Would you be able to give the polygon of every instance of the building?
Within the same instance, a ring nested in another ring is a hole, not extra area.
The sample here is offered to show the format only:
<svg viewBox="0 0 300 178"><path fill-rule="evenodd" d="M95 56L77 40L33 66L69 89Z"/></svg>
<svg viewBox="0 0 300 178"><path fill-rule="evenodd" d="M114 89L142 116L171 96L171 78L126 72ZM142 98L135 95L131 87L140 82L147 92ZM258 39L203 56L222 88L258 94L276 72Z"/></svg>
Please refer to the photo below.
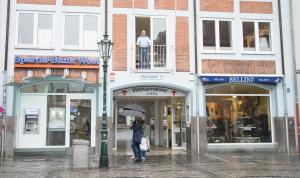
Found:
<svg viewBox="0 0 300 178"><path fill-rule="evenodd" d="M110 153L130 152L130 131L128 127L132 118L120 116L118 112L127 104L136 104L145 107L145 135L148 135L153 146L170 150L182 150L198 154L208 151L234 151L238 150L259 151L285 151L286 144L281 140L284 118L294 119L294 104L289 98L293 96L294 90L293 83L289 80L284 80L280 38L279 3L274 0L257 1L235 0L113 0L108 2L108 31L114 44L112 58L109 63L108 89L109 147ZM7 91L7 115L15 118L15 152L65 151L69 153L74 138L90 139L91 152L97 152L99 144L99 122L102 111L101 63L96 43L104 32L104 1L96 0L83 1L75 0L17 0L11 2L11 14L10 33L9 38L7 79L11 79ZM148 37L145 44L137 42L143 31ZM286 96L285 88L290 88Z"/></svg>

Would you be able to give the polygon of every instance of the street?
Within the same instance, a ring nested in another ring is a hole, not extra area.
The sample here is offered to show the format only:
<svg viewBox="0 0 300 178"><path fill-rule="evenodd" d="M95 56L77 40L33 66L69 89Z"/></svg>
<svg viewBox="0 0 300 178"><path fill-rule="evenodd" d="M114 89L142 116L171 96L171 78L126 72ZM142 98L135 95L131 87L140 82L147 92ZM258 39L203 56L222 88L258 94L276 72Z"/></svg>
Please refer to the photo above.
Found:
<svg viewBox="0 0 300 178"><path fill-rule="evenodd" d="M232 153L228 154L207 154L199 156L195 156L183 154L177 155L163 155L149 156L147 160L136 164L129 156L117 156L110 157L110 169L99 170L97 167L98 163L97 159L91 158L89 168L72 168L72 157L58 156L19 157L12 160L6 160L1 162L0 173L0 178L24 178L28 177L33 178L37 177L54 178L85 178L108 177L300 177L300 156L297 154L278 154L256 153Z"/></svg>

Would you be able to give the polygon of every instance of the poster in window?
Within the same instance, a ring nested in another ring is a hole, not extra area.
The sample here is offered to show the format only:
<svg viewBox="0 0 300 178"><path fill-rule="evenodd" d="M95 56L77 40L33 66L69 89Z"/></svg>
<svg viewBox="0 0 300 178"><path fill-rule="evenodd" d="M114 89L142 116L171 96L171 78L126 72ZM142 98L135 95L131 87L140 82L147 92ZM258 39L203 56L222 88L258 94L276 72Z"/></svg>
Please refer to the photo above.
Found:
<svg viewBox="0 0 300 178"><path fill-rule="evenodd" d="M65 108L63 107L52 107L50 108L49 109L49 121L48 119L49 125L47 126L51 129L64 129L65 127Z"/></svg>

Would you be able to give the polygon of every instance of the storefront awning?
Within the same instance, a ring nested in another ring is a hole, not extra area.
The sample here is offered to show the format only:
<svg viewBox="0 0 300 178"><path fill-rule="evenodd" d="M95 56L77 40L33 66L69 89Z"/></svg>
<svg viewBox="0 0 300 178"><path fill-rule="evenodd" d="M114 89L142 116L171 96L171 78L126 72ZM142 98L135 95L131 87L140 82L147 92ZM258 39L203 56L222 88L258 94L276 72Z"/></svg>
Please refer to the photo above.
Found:
<svg viewBox="0 0 300 178"><path fill-rule="evenodd" d="M90 83L82 80L80 79L76 79L64 78L60 76L48 76L44 78L29 78L25 80L21 83L10 82L5 84L7 86L22 86L34 84L43 83L74 83L88 86L89 87L99 87L102 85L100 84Z"/></svg>
<svg viewBox="0 0 300 178"><path fill-rule="evenodd" d="M282 76L275 76L277 75L271 76L253 76L249 75L249 76L244 75L238 76L227 76L209 75L202 75L204 76L199 76L200 81L204 83L249 83L268 84L276 84L281 82L282 80Z"/></svg>

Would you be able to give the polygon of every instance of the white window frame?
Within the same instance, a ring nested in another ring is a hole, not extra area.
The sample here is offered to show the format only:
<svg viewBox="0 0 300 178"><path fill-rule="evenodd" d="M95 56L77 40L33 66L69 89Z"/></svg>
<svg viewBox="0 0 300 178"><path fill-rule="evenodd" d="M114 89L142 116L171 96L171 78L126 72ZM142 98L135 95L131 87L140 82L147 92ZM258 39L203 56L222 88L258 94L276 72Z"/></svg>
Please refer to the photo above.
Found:
<svg viewBox="0 0 300 178"><path fill-rule="evenodd" d="M200 23L201 27L200 38L200 44L202 53L234 53L235 49L233 34L234 34L234 21L233 19L223 18L225 19L219 18L201 18ZM207 47L203 45L204 40L203 29L203 21L214 21L215 25L215 40L216 46L214 47ZM220 27L220 21L224 21L232 23L231 24L231 47L228 47L228 49L225 48L220 46L220 35L219 31ZM209 49L210 48L212 49Z"/></svg>
<svg viewBox="0 0 300 178"><path fill-rule="evenodd" d="M271 20L250 20L242 19L241 22L241 35L240 39L241 41L241 45L242 53L247 54L274 54L274 40L273 21ZM244 46L244 41L243 26L243 22L252 22L254 23L255 37L255 50L247 50ZM259 23L269 23L270 25L270 32L271 46L271 50L260 50L259 37Z"/></svg>
<svg viewBox="0 0 300 178"><path fill-rule="evenodd" d="M62 33L63 31L62 42L62 49L65 50L80 50L93 51L97 51L98 49L97 45L95 45L95 48L90 48L84 47L84 32L83 17L86 16L93 16L97 17L97 23L98 21L97 28L97 33L99 38L100 36L100 26L101 22L100 19L100 15L95 13L80 13L64 12L63 15L63 26ZM75 16L75 15L79 16L79 42L78 46L76 45L65 45L65 23L66 17L67 15L71 15Z"/></svg>
<svg viewBox="0 0 300 178"><path fill-rule="evenodd" d="M170 48L169 36L172 34L168 33L170 34L167 33L170 32L169 24L169 20L168 16L160 16L142 15L135 15L134 18L134 33L133 37L134 47L133 51L134 55L133 61L134 59L133 66L134 71L139 72L151 72L155 71L162 72L168 72L170 62L169 59L170 58L169 56L171 51ZM150 29L151 33L148 34L150 38L151 42L151 49L150 55L151 59L151 68L149 69L137 69L136 66L136 49L137 51L136 44L137 40L136 35L136 18L138 18L139 17L145 17L150 18ZM153 19L155 19L156 18L165 19L166 23L166 54L166 63L165 67L154 67L153 58L153 38L152 40L153 34Z"/></svg>
<svg viewBox="0 0 300 178"><path fill-rule="evenodd" d="M16 33L14 34L17 34L15 40L15 48L27 48L44 49L54 49L54 43L55 35L54 37L55 31L55 16L54 12L35 11L17 11L17 18L16 29ZM18 42L19 34L18 27L19 29L19 18L20 14L33 14L34 17L33 22L33 43L31 44L21 44ZM51 44L46 46L38 44L38 19L39 15L51 15L52 17L52 35Z"/></svg>

